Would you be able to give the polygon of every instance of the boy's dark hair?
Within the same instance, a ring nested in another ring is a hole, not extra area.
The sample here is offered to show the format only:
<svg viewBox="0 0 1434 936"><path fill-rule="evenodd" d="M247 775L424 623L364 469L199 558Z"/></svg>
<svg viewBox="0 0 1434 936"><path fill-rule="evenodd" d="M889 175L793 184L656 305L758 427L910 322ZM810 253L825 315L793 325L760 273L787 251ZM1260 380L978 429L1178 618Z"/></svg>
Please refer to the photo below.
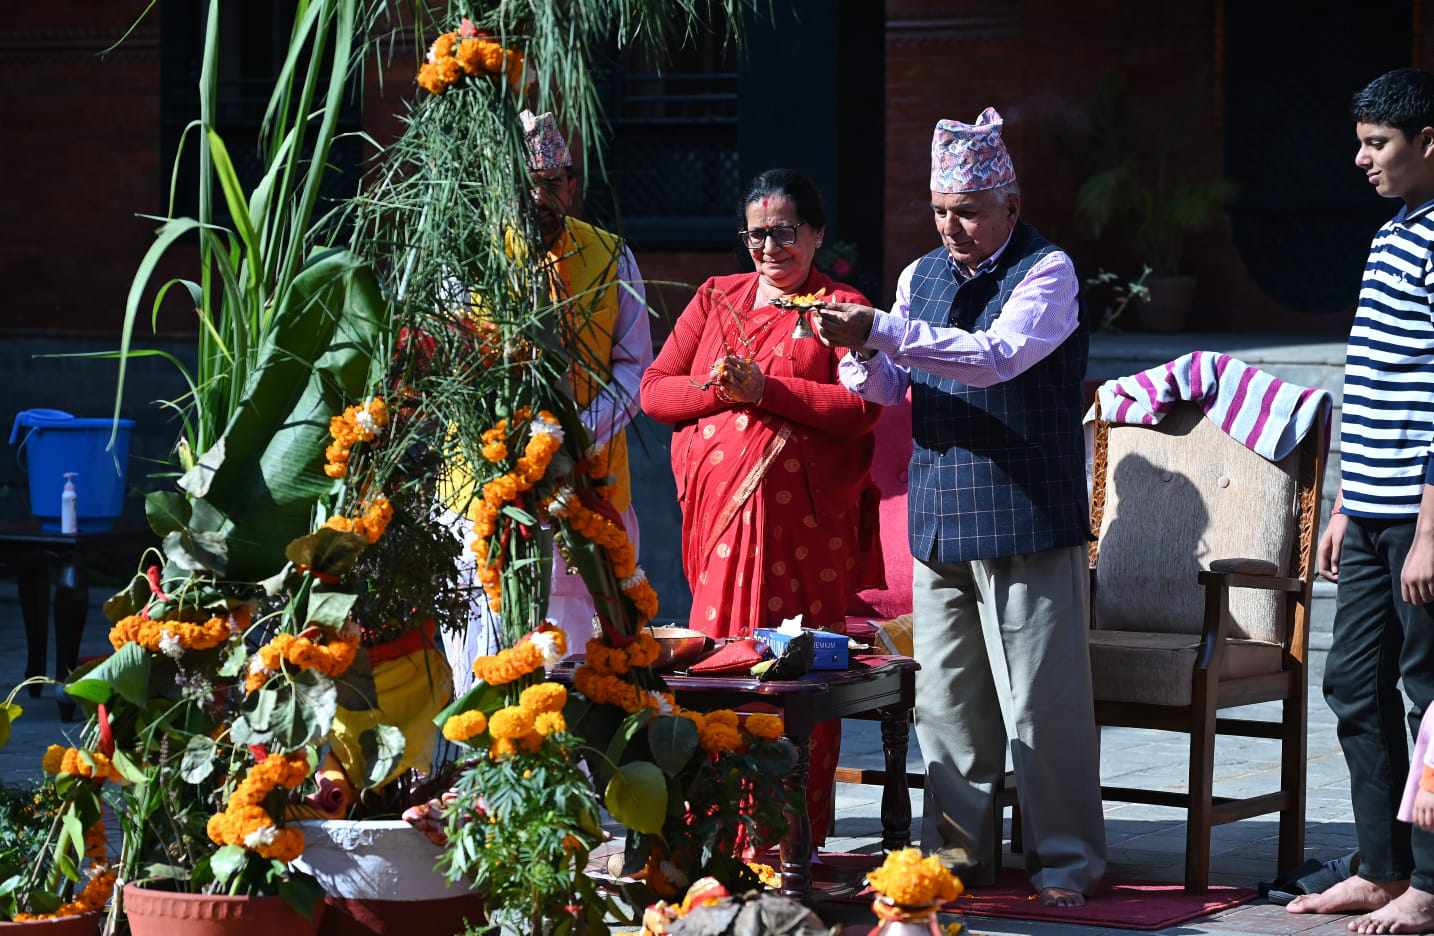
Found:
<svg viewBox="0 0 1434 936"><path fill-rule="evenodd" d="M815 230L825 227L825 215L822 197L816 186L809 178L792 169L770 169L756 176L750 183L737 208L739 223L746 225L746 207L764 197L786 197L794 203L800 220Z"/></svg>
<svg viewBox="0 0 1434 936"><path fill-rule="evenodd" d="M1353 97L1351 111L1353 119L1358 122L1391 126L1400 129L1408 140L1424 128L1434 126L1434 74L1413 68L1402 68L1387 73L1375 79Z"/></svg>

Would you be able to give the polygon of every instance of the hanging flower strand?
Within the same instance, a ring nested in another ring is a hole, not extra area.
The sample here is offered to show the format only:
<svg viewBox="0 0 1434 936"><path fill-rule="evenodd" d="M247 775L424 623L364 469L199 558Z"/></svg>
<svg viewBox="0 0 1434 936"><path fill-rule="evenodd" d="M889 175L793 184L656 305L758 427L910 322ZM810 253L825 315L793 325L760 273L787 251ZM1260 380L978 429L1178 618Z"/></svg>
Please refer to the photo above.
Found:
<svg viewBox="0 0 1434 936"><path fill-rule="evenodd" d="M344 477L355 445L374 441L389 424L389 415L386 403L381 397L374 397L361 404L347 407L343 414L330 418L330 433L334 441L325 450L326 462L323 470L327 476L335 479Z"/></svg>
<svg viewBox="0 0 1434 936"><path fill-rule="evenodd" d="M522 455L517 459L514 469L485 483L474 517L474 538L469 547L477 559L477 573L493 612L501 611L502 593L501 582L502 556L491 550L490 538L495 534L503 507L531 489L544 477L552 460L562 446L564 434L554 413L544 410L528 423L529 436ZM484 458L494 462L506 459L509 453L506 441L508 421L503 420L482 434ZM515 413L515 421L527 420L529 411L522 408Z"/></svg>

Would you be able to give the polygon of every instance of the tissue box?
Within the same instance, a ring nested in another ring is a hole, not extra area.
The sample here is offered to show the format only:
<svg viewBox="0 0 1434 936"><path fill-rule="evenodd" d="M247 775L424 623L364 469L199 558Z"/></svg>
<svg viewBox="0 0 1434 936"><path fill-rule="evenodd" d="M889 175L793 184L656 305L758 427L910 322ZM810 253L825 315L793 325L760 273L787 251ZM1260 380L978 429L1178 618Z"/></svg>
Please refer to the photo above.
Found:
<svg viewBox="0 0 1434 936"><path fill-rule="evenodd" d="M844 670L848 668L848 640L846 636L820 630L807 630L814 638L813 670ZM771 628L758 628L753 631L753 636L765 643L777 655L781 654L792 636Z"/></svg>

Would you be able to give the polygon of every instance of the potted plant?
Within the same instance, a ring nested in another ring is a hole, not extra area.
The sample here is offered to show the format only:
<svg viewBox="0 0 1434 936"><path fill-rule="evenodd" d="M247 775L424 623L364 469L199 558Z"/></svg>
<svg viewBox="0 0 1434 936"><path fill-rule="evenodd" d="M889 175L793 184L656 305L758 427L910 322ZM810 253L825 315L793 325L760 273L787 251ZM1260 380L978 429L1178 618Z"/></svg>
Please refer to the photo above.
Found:
<svg viewBox="0 0 1434 936"><path fill-rule="evenodd" d="M1154 331L1178 331L1187 325L1197 283L1182 263L1188 238L1210 228L1221 216L1236 192L1232 182L1189 165L1194 122L1186 115L1200 112L1194 101L1188 109L1170 104L1157 108L1133 106L1122 84L1107 80L1092 106L1089 152L1093 153L1093 170L1077 191L1076 218L1091 238L1114 237L1129 260L1141 262L1151 270L1143 285L1149 291L1138 315L1141 326Z"/></svg>

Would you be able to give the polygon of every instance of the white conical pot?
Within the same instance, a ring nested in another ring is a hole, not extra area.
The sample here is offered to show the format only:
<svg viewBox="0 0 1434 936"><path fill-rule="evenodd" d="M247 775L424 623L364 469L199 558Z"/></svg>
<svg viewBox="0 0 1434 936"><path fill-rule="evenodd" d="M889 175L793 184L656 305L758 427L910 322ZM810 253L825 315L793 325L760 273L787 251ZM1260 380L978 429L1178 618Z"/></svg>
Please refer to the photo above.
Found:
<svg viewBox="0 0 1434 936"><path fill-rule="evenodd" d="M305 835L304 851L293 864L297 868L312 874L330 895L352 899L411 901L442 899L465 895L471 891L460 884L451 885L436 866L442 850L403 820L351 821L346 819L298 822Z"/></svg>

